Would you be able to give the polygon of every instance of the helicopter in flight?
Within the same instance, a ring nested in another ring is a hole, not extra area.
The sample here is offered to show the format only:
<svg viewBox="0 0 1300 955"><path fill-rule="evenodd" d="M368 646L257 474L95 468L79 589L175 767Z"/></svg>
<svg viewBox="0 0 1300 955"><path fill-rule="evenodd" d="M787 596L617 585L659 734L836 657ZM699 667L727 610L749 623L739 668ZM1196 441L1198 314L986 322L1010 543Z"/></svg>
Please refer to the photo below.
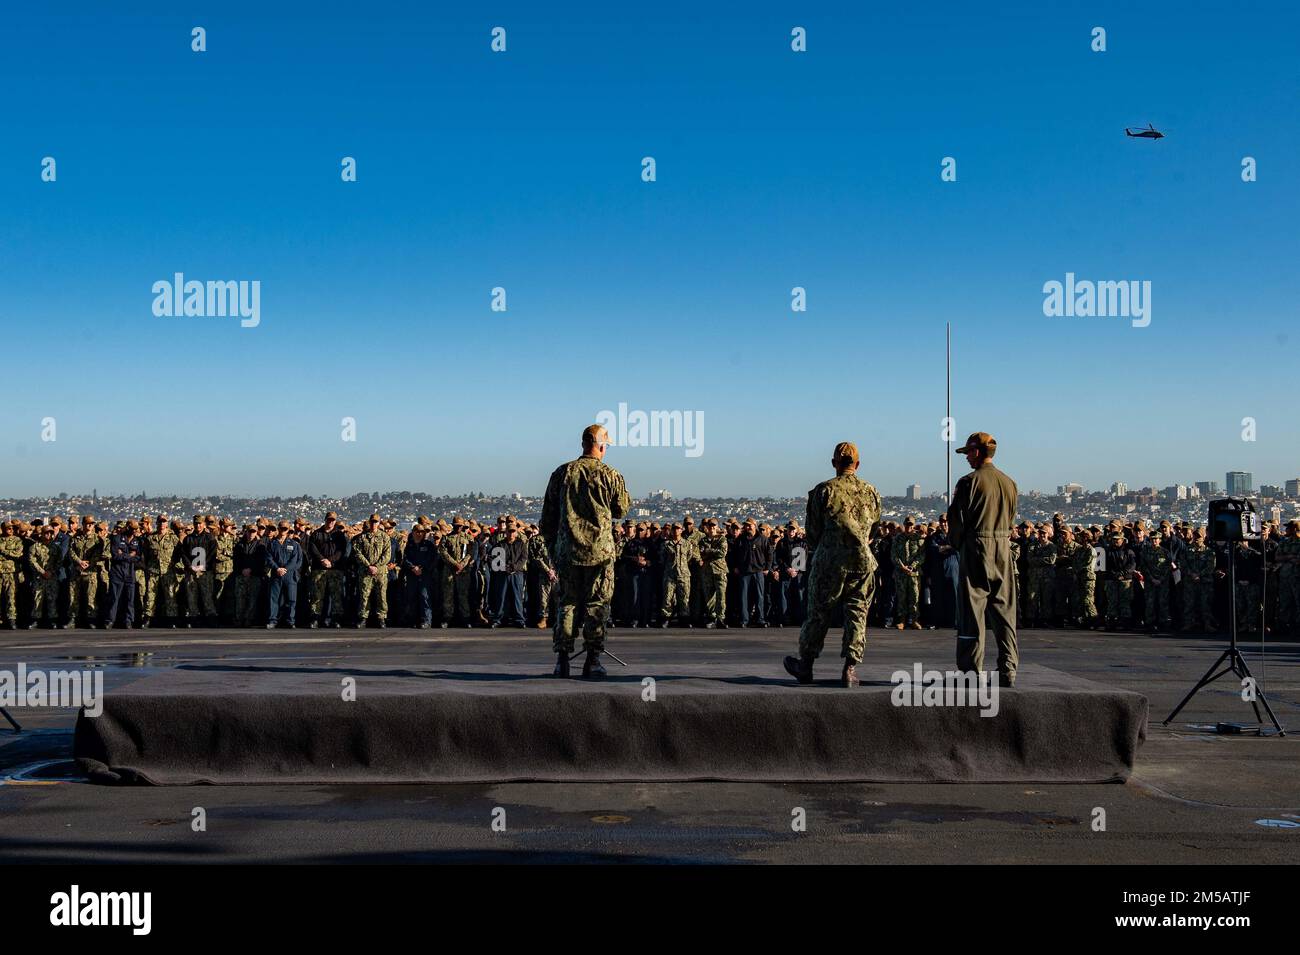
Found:
<svg viewBox="0 0 1300 955"><path fill-rule="evenodd" d="M1140 138L1157 139L1164 138L1164 134L1154 129L1153 125L1149 123L1147 129L1138 129L1136 132L1130 128L1125 129L1127 137Z"/></svg>

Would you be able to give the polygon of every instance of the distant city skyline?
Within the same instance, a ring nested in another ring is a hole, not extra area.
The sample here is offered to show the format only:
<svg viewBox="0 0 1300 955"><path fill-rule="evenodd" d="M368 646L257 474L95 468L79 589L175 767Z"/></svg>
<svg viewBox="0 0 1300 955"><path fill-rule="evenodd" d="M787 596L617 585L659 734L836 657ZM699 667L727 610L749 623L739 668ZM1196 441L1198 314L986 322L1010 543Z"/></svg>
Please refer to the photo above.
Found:
<svg viewBox="0 0 1300 955"><path fill-rule="evenodd" d="M133 498L141 495L147 498L215 498L262 499L280 498L345 499L361 496L408 495L415 494L437 498L457 498L480 495L498 500L513 497L540 497L545 488L544 483L538 488L503 488L444 489L421 487L316 491L304 489L257 493L239 491L137 488L133 490L90 488L60 488L56 491L21 494L13 493L0 483L0 500L104 497L109 498ZM1276 489L1282 495L1300 497L1300 477L1260 482L1256 488L1251 472L1225 472L1225 486L1221 488L1218 481L1176 481L1166 484L1111 481L1094 488L1076 481L1058 484L1053 488L1026 487L1018 482L1020 493L1052 497L1070 494L1128 496L1146 489L1159 495L1173 488L1183 488L1189 496L1248 494L1256 495L1266 488ZM801 497L807 492L771 493L744 493L743 487L726 494L701 494L661 487L639 492L628 489L633 499L649 501L683 499L781 499ZM871 481L869 474L860 471L861 476L886 497L915 500L914 491L919 487L919 499L945 495L944 487L932 488L913 482L896 491ZM1246 487L1232 486L1233 474L1241 475ZM968 470L965 466L954 470L954 481Z"/></svg>

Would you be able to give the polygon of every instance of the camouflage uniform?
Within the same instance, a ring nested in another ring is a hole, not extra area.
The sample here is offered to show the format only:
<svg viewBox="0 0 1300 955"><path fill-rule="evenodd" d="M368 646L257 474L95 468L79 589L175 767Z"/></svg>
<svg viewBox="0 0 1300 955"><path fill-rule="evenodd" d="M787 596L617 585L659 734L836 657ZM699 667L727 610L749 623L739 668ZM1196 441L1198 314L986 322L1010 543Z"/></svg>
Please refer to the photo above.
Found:
<svg viewBox="0 0 1300 955"><path fill-rule="evenodd" d="M1276 553L1277 566L1278 614L1278 622L1285 631L1295 632L1300 626L1300 537L1285 536L1278 542Z"/></svg>
<svg viewBox="0 0 1300 955"><path fill-rule="evenodd" d="M1143 545L1140 553L1139 564L1144 580L1143 588L1145 623L1147 627L1168 629L1172 623L1170 606L1172 593L1172 562L1168 552L1163 547L1149 541Z"/></svg>
<svg viewBox="0 0 1300 955"><path fill-rule="evenodd" d="M1262 610L1262 581L1252 578L1258 573L1263 576L1262 568L1263 562L1262 552L1254 547L1254 542L1250 542L1245 545L1240 544L1232 545L1237 548L1236 555L1236 621L1240 632L1258 632ZM1261 548L1265 542L1260 541ZM1258 563L1259 567L1251 566Z"/></svg>
<svg viewBox="0 0 1300 955"><path fill-rule="evenodd" d="M631 503L621 474L596 457L586 454L557 468L548 480L539 527L555 562L560 588L559 605L553 633L553 651L573 653L579 624L582 628L585 651L597 654L603 650L610 601L612 597L615 550L612 533L612 521L626 515Z"/></svg>
<svg viewBox="0 0 1300 955"><path fill-rule="evenodd" d="M23 540L15 534L7 537L0 537L0 605L9 624L15 625L17 618L17 573L23 554Z"/></svg>
<svg viewBox="0 0 1300 955"><path fill-rule="evenodd" d="M920 572L924 557L924 542L920 535L912 531L904 531L893 538L891 552L896 599L896 626L900 628L917 624L920 589Z"/></svg>
<svg viewBox="0 0 1300 955"><path fill-rule="evenodd" d="M448 623L457 616L467 623L471 620L470 601L473 572L474 542L462 528L444 537L438 549L442 603L443 621ZM457 571L455 565L461 563L467 564L462 570Z"/></svg>
<svg viewBox="0 0 1300 955"><path fill-rule="evenodd" d="M1079 613L1084 622L1094 622L1099 617L1095 601L1096 587L1096 554L1091 543L1083 541L1075 541L1076 546L1070 556L1070 562L1073 566L1078 597L1078 607Z"/></svg>
<svg viewBox="0 0 1300 955"><path fill-rule="evenodd" d="M1027 618L1037 624L1048 622L1054 612L1054 600L1055 564L1058 555L1055 546L1049 541L1035 539L1029 546L1027 559L1029 572L1028 591L1028 609Z"/></svg>
<svg viewBox="0 0 1300 955"><path fill-rule="evenodd" d="M111 564L111 547L110 538L106 536L101 536L102 546L102 556L99 564L98 575L101 593L107 600L109 593L109 580Z"/></svg>
<svg viewBox="0 0 1300 955"><path fill-rule="evenodd" d="M684 530L682 539L693 546L695 553L690 564L689 573L690 582L689 589L689 618L692 623L699 623L703 621L703 589L702 570L698 563L699 545L704 536L699 528L692 528L689 533Z"/></svg>
<svg viewBox="0 0 1300 955"><path fill-rule="evenodd" d="M813 555L809 571L807 596L808 614L801 628L799 642L800 657L815 659L822 652L832 610L843 600L844 630L841 653L847 663L855 666L861 662L866 646L866 619L872 596L876 560L869 547L870 529L880 518L880 498L875 488L850 470L818 485L809 492L806 515L806 542Z"/></svg>
<svg viewBox="0 0 1300 955"><path fill-rule="evenodd" d="M31 614L33 624L38 618L42 618L48 623L54 624L57 612L58 592L59 583L57 575L56 556L56 547L42 540L37 540L32 543L28 552L27 562L32 573L33 603ZM48 580L44 575L49 573Z"/></svg>
<svg viewBox="0 0 1300 955"><path fill-rule="evenodd" d="M343 615L344 599L344 573L337 565L329 568L318 568L310 572L311 590L310 607L313 618L317 620L322 619L322 611L327 601L333 618L337 620Z"/></svg>
<svg viewBox="0 0 1300 955"><path fill-rule="evenodd" d="M154 617L158 607L158 597L162 596L162 609L168 617L175 618L178 613L176 596L177 578L173 564L176 550L180 544L180 539L168 529L144 537L146 584L143 613L146 619Z"/></svg>
<svg viewBox="0 0 1300 955"><path fill-rule="evenodd" d="M187 617L216 616L216 608L213 596L213 563L216 543L214 535L204 532L190 532L181 542L174 555L174 564L184 575Z"/></svg>
<svg viewBox="0 0 1300 955"><path fill-rule="evenodd" d="M80 610L86 624L94 626L96 617L96 599L100 583L98 573L105 549L103 539L92 533L80 533L72 537L69 546L67 566L70 577L69 600L69 628L75 628ZM80 567L79 562L86 562L88 566L84 570Z"/></svg>
<svg viewBox="0 0 1300 955"><path fill-rule="evenodd" d="M1181 568L1182 578L1181 582L1183 631L1196 631L1207 632L1213 629L1212 609L1216 564L1215 552L1201 541L1188 545Z"/></svg>
<svg viewBox="0 0 1300 955"><path fill-rule="evenodd" d="M1090 548L1076 540L1072 540L1067 543L1063 541L1057 548L1057 558L1055 566L1055 616L1062 621L1074 621L1087 616L1083 611L1081 605L1081 592L1078 562L1081 552L1086 552L1089 558L1093 555Z"/></svg>
<svg viewBox="0 0 1300 955"><path fill-rule="evenodd" d="M540 534L534 534L527 540L528 569L536 578L536 591L538 599L537 617L539 625L544 621L549 621L552 594L554 587L551 577L552 569L544 540Z"/></svg>
<svg viewBox="0 0 1300 955"><path fill-rule="evenodd" d="M219 612L230 614L235 589L227 584L233 572L233 553L237 538L227 532L217 535L214 568L214 604Z"/></svg>
<svg viewBox="0 0 1300 955"><path fill-rule="evenodd" d="M357 566L359 599L358 614L358 625L364 625L373 606L378 622L385 623L388 614L387 597L388 576L386 568L391 559L392 544L388 535L381 530L371 530L358 535L353 542L353 557ZM369 572L369 566L377 567L378 573L372 576Z"/></svg>
<svg viewBox="0 0 1300 955"><path fill-rule="evenodd" d="M1020 570L1022 549L1022 539L1013 537L1009 542L1009 548L1013 580L1013 588L1019 598L1022 594ZM1023 599L1018 599L1017 604L1017 616L1016 621L1017 625L1022 625L1021 614L1027 605Z"/></svg>
<svg viewBox="0 0 1300 955"><path fill-rule="evenodd" d="M688 619L689 615L691 583L691 563L696 557L695 545L684 537L679 540L669 539L664 542L663 550L662 599L660 611L662 620L665 625L674 617L680 620Z"/></svg>
<svg viewBox="0 0 1300 955"><path fill-rule="evenodd" d="M700 575L703 592L701 596L704 615L707 619L715 624L725 621L727 570L726 556L728 548L727 539L723 533L715 536L701 535L698 542L697 555L702 564Z"/></svg>

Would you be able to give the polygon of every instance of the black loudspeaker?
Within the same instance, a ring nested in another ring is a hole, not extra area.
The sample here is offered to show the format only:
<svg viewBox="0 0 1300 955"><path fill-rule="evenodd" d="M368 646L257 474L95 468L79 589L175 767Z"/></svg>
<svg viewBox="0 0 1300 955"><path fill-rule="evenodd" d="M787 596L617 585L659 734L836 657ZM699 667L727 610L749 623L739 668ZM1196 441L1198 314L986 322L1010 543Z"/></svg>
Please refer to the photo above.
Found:
<svg viewBox="0 0 1300 955"><path fill-rule="evenodd" d="M1227 498L1209 501L1208 522L1208 539L1214 542L1231 542L1257 540L1262 536L1260 520L1253 502L1245 499Z"/></svg>

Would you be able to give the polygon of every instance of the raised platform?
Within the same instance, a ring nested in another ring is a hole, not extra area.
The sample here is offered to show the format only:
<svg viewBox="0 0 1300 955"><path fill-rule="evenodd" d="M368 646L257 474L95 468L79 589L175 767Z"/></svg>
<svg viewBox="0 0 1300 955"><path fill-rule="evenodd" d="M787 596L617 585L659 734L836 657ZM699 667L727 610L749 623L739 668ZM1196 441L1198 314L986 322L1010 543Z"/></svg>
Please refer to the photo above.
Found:
<svg viewBox="0 0 1300 955"><path fill-rule="evenodd" d="M1106 782L1127 778L1145 734L1147 699L1031 663L1022 669L1016 689L1000 691L997 716L983 717L972 707L898 707L891 702L890 674L915 662L869 656L862 675L877 678L852 691L834 686L839 661L827 657L819 669L820 685L801 687L771 665L756 674L726 663L624 668L610 662L610 678L600 683L544 677L552 657L538 652L536 666L505 665L435 669L370 669L362 667L245 667L217 664L180 667L107 693L102 716L77 718L74 756L96 782L168 784L226 783L630 781ZM355 679L355 702L343 700L346 678ZM654 679L654 700L647 700L646 676Z"/></svg>

